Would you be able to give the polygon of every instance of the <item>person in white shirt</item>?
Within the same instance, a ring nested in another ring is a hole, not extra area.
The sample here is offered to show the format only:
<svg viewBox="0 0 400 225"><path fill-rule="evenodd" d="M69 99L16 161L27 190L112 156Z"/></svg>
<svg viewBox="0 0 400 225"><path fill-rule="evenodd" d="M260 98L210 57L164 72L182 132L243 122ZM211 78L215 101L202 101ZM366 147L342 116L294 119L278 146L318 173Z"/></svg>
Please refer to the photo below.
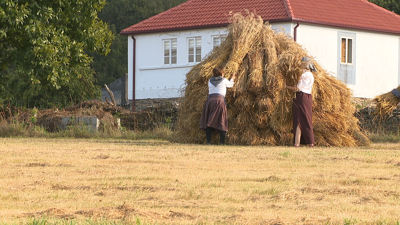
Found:
<svg viewBox="0 0 400 225"><path fill-rule="evenodd" d="M213 75L208 82L209 92L208 98L203 109L202 115L200 121L200 129L205 130L206 134L206 140L208 145L211 144L211 136L213 132L220 133L220 143L221 145L225 144L226 133L228 130L228 120L226 103L225 98L226 93L226 89L233 87L234 83L235 75L232 76L230 80L223 77L224 75L223 69L219 67L213 69Z"/></svg>
<svg viewBox="0 0 400 225"><path fill-rule="evenodd" d="M296 96L293 102L293 122L294 142L294 146L298 147L302 144L306 144L310 147L314 147L314 135L312 121L312 106L313 102L311 93L314 82L314 77L311 71L316 72L315 66L313 65L311 60L307 57L303 57L301 60L304 68L300 80L296 86L287 86L285 87L291 90L296 92Z"/></svg>

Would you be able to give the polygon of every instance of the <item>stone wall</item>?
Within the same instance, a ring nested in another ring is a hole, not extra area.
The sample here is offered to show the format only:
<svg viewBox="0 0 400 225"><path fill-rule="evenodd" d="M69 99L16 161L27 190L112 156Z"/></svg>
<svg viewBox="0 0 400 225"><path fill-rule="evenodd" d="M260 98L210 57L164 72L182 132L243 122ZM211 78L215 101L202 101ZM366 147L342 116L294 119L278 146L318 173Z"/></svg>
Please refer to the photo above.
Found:
<svg viewBox="0 0 400 225"><path fill-rule="evenodd" d="M353 98L353 104L355 104L356 112L354 114L359 121L360 127L364 130L370 132L375 132L396 133L400 132L400 104L398 107L393 113L386 118L382 120L375 118L375 106L371 99ZM178 115L178 109L180 98L167 98L163 99L142 99L136 100L135 112L141 112L145 111L154 114L155 119L156 118L155 114L157 114L158 122L160 124L165 124L168 120L172 128L176 123ZM132 102L129 103L132 105Z"/></svg>
<svg viewBox="0 0 400 225"><path fill-rule="evenodd" d="M158 126L166 126L172 128L170 129L175 129L176 124L178 115L178 110L180 98L163 98L161 99L141 99L135 100L135 111L138 115L140 114L146 117L144 119L145 121L147 117L148 122L144 121L139 124L138 128L142 130L153 129ZM132 101L130 101L130 105L132 105ZM132 108L129 109L132 110Z"/></svg>
<svg viewBox="0 0 400 225"><path fill-rule="evenodd" d="M156 107L165 108L172 108L177 109L179 104L180 98L159 98L157 99L139 99L135 100L135 111L138 112L142 111L142 110ZM129 103L132 107L132 100L130 100Z"/></svg>
<svg viewBox="0 0 400 225"><path fill-rule="evenodd" d="M400 132L400 111L399 109L395 109L393 113L385 118L381 118L376 116L375 113L375 108L373 107L365 107L365 108L358 110L355 114L355 116L359 119L360 123L360 127L366 131L373 132L377 132L392 133L396 134Z"/></svg>

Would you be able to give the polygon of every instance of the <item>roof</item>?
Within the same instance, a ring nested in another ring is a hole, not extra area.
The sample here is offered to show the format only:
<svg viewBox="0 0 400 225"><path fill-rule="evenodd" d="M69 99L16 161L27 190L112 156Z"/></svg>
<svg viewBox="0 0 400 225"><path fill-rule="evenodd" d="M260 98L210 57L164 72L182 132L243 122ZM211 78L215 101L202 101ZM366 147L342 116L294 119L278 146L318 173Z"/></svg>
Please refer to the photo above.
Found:
<svg viewBox="0 0 400 225"><path fill-rule="evenodd" d="M188 0L188 1L168 10L120 31L122 35L130 35L142 33L149 33L182 30L228 26L229 13L243 12L246 10L253 11L258 15L262 17L264 21L275 22L297 22L346 28L372 31L396 34L400 34L400 16L365 0L239 0Z"/></svg>

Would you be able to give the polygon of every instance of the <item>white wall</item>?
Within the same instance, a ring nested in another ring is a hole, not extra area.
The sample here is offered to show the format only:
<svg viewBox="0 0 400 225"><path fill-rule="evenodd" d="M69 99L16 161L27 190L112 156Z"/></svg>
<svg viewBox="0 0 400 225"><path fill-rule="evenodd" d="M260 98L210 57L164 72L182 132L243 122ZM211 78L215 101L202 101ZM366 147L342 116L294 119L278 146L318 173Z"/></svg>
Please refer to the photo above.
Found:
<svg viewBox="0 0 400 225"><path fill-rule="evenodd" d="M202 59L212 50L212 36L218 35L227 34L227 30L223 28L218 29L206 29L186 31L161 33L162 34L149 34L135 35L136 43L136 74L135 99L158 98L169 98L181 96L187 74L193 67L196 63L188 63L187 55L187 37L202 37ZM171 65L164 65L163 52L163 39L177 38L178 47L177 60L177 64ZM133 61L132 56L128 56L129 85L128 89L129 93L129 99L133 98L132 78L133 74L132 69ZM134 47L129 47L130 40L128 46L130 53Z"/></svg>
<svg viewBox="0 0 400 225"><path fill-rule="evenodd" d="M393 35L333 28L310 25L300 23L297 29L297 42L323 67L335 77L337 73L338 63L338 31L356 33L355 54L357 55L356 70L356 85L349 85L355 97L372 98L396 88L400 82L400 41L399 36ZM169 98L181 96L187 72L195 65L187 62L187 37L202 37L202 57L206 56L212 49L212 36L216 35L227 34L227 30L223 28L206 29L152 34L136 35L136 88L135 99L158 98ZM162 39L177 38L178 44L177 65L163 65ZM128 36L128 53L129 99L133 98L132 90L133 74L132 68L133 62L133 38ZM272 29L283 28L287 34L293 35L295 23L284 23L282 24L272 24Z"/></svg>
<svg viewBox="0 0 400 225"><path fill-rule="evenodd" d="M335 29L317 26L312 26L304 24L300 24L297 30L297 41L317 62L321 66L326 69L328 73L336 74L337 70L337 44L337 29Z"/></svg>
<svg viewBox="0 0 400 225"><path fill-rule="evenodd" d="M278 31L283 31L287 34L291 36L293 36L293 32L294 30L295 24L289 23L282 23L278 24L269 24L271 25L271 29L280 32Z"/></svg>
<svg viewBox="0 0 400 225"><path fill-rule="evenodd" d="M192 69L195 64L187 62L187 37L202 37L202 58L206 56L212 49L212 37L216 35L228 34L227 28L215 28L213 29L206 29L164 33L158 34L147 34L135 35L136 45L136 69L135 74L136 78L135 87L135 99L158 98L170 98L182 96L184 87L184 83L186 78L186 74ZM177 38L178 46L177 65L163 65L162 39ZM129 99L133 99L133 40L130 35L128 38L128 82ZM272 29L282 28L288 32L292 29L292 23L284 23L286 24L272 25Z"/></svg>
<svg viewBox="0 0 400 225"><path fill-rule="evenodd" d="M398 79L398 69L399 71L398 60L399 54L395 49L399 48L398 37L393 35L386 35L362 32L357 32L357 55L358 59L357 70L357 82L356 87L353 87L355 97L361 97L365 96L371 98L388 92L397 87Z"/></svg>
<svg viewBox="0 0 400 225"><path fill-rule="evenodd" d="M338 58L338 31L344 32L355 33L357 37L355 45L356 63L356 85L348 85L353 91L354 97L373 98L378 95L389 92L399 84L399 63L399 36L362 31L351 30L332 28L301 24L297 29L297 42L303 46L317 61L321 65L331 74L337 76Z"/></svg>

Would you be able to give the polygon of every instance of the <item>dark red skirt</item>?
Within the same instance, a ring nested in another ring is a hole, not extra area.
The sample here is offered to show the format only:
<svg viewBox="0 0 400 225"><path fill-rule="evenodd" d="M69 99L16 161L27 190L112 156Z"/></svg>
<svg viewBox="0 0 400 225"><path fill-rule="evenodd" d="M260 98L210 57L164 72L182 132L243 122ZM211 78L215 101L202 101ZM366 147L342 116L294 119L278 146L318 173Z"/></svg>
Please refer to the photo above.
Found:
<svg viewBox="0 0 400 225"><path fill-rule="evenodd" d="M303 144L314 144L314 135L312 123L312 105L313 103L311 94L309 94L301 92L296 92L296 97L293 101L293 133L295 133L297 127L299 124L301 131L301 136L300 143Z"/></svg>
<svg viewBox="0 0 400 225"><path fill-rule="evenodd" d="M209 95L208 99L207 100L203 109L203 112L200 121L200 129L201 129L205 130L208 126L209 127L222 131L228 131L228 120L226 104L223 96L221 95Z"/></svg>

